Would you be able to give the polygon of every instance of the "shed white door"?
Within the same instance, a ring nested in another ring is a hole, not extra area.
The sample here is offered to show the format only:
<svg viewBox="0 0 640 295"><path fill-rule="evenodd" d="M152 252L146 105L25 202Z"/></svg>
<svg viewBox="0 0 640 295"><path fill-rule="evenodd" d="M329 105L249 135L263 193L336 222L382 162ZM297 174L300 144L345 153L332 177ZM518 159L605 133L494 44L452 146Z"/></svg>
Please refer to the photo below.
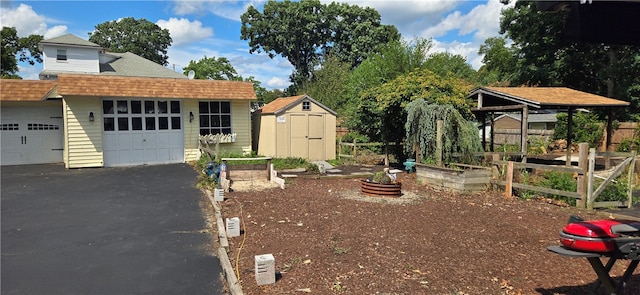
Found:
<svg viewBox="0 0 640 295"><path fill-rule="evenodd" d="M290 114L290 149L292 157L298 157L313 160L325 160L324 146L324 117L320 114Z"/></svg>
<svg viewBox="0 0 640 295"><path fill-rule="evenodd" d="M103 104L103 146L105 166L126 166L148 164L184 163L184 139L183 135L181 102L177 100L130 100L104 99Z"/></svg>
<svg viewBox="0 0 640 295"><path fill-rule="evenodd" d="M35 105L32 107L1 107L1 145L0 164L5 165L59 163L63 161L63 132L62 105Z"/></svg>

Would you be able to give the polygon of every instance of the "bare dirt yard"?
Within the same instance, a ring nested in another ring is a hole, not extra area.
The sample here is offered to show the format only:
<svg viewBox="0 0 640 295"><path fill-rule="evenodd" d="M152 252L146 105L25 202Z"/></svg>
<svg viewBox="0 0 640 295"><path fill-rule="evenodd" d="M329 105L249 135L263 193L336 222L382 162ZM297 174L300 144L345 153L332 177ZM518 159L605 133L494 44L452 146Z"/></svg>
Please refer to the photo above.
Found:
<svg viewBox="0 0 640 295"><path fill-rule="evenodd" d="M604 217L572 208L559 206L538 200L507 199L499 192L463 195L435 191L416 184L415 175L403 173L398 176L403 184L403 196L399 198L370 197L359 194L359 178L320 178L309 175L287 181L286 189L264 187L259 190L228 192L222 205L224 217L240 217L244 226L244 235L230 239L229 256L238 273L245 294L541 294L588 294L597 277L585 258L566 258L547 251L547 246L559 244L559 232L573 213L588 219L600 219ZM254 255L274 254L278 278L275 284L258 286L254 274ZM640 294L640 270L636 270L624 294ZM613 277L621 277L629 261L619 261L611 271Z"/></svg>

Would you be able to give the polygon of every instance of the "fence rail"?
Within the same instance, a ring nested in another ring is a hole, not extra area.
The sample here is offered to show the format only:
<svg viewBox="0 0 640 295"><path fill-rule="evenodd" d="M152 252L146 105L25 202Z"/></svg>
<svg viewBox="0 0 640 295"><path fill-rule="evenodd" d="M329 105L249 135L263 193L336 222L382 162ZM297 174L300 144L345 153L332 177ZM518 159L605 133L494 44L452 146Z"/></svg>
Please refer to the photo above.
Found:
<svg viewBox="0 0 640 295"><path fill-rule="evenodd" d="M602 207L632 207L632 199L633 176L636 154L635 152L631 153L607 152L596 153L594 148L588 150L588 144L582 142L579 146L579 155L578 166L569 166L549 165L496 160L496 156L492 162L494 166L499 166L506 167L505 176L505 180L499 180L497 175L498 169L494 169L494 177L493 184L505 187L505 197L511 197L513 188L523 189L536 192L569 197L577 199L577 207L590 209ZM566 191L514 182L513 174L515 169L528 169L526 168L534 169L574 173L577 180L577 187L576 191ZM605 187L621 174L628 165L629 167L628 177L629 179L629 187L626 201L612 201L596 202L597 197L604 191ZM594 190L595 178L595 161L596 157L603 158L607 162L613 157L624 158L625 160L612 170L608 177L605 177L603 182Z"/></svg>
<svg viewBox="0 0 640 295"><path fill-rule="evenodd" d="M398 145L396 142L390 142L385 145L385 143L381 142L363 143L365 142L359 143L354 139L353 142L342 142L341 138L338 143L336 148L337 150L337 154L339 158L349 158L357 160L358 152L359 147L381 147L394 146ZM341 152L343 151L342 147L347 147L351 150L351 154L345 154ZM389 164L388 154L385 150L385 164ZM404 142L398 144L404 146Z"/></svg>

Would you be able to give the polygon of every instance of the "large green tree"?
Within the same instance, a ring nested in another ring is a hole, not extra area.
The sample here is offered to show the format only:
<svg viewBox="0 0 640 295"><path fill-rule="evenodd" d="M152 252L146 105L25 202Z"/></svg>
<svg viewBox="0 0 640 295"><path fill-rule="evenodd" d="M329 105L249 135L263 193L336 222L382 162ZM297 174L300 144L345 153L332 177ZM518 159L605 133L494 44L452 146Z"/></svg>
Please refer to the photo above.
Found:
<svg viewBox="0 0 640 295"><path fill-rule="evenodd" d="M466 58L458 54L453 54L446 52L440 52L429 55L424 64L424 67L441 76L452 76L464 79L470 82L474 82L477 81L478 77L477 71L473 69L471 65L467 62Z"/></svg>
<svg viewBox="0 0 640 295"><path fill-rule="evenodd" d="M313 71L313 76L310 81L305 82L299 92L299 94L307 94L328 107L340 114L344 113L346 106L347 90L346 85L348 82L351 71L350 65L337 59L337 58L330 56L323 62L321 67Z"/></svg>
<svg viewBox="0 0 640 295"><path fill-rule="evenodd" d="M222 80L238 80L238 73L227 58L223 57L218 58L205 56L198 61L191 60L187 66L183 68L184 74L187 75L189 71L193 70L195 74L194 78L197 79Z"/></svg>
<svg viewBox="0 0 640 295"><path fill-rule="evenodd" d="M512 48L506 46L506 39L503 37L492 37L484 41L484 42L480 47L478 54L484 55L482 60L483 64L478 71L480 75L485 77L489 76L491 77L483 81L500 81L508 83L513 80L514 70L516 68L517 56Z"/></svg>
<svg viewBox="0 0 640 295"><path fill-rule="evenodd" d="M411 42L403 41L392 41L380 46L378 53L371 54L351 73L347 87L347 100L357 100L365 90L382 85L382 84L392 80L401 75L423 67L427 59L427 53L433 46L431 39L425 39L417 38Z"/></svg>
<svg viewBox="0 0 640 295"><path fill-rule="evenodd" d="M636 89L640 89L640 46L627 46L586 43L567 40L564 29L567 12L562 10L556 13L540 12L534 2L517 1L514 7L503 10L501 19L500 32L513 41L511 51L516 58L512 73L511 85L565 86L585 91L632 102L631 107L615 115L624 120L631 115L640 112L639 104L640 94ZM501 60L495 57L485 56L485 63L489 64Z"/></svg>
<svg viewBox="0 0 640 295"><path fill-rule="evenodd" d="M27 62L33 66L36 62L42 63L42 57L37 44L44 39L41 35L31 35L27 37L19 38L15 27L3 27L1 33L2 42L1 47L0 76L3 78L12 78L21 79L16 73L18 72L18 60L22 62Z"/></svg>
<svg viewBox="0 0 640 295"><path fill-rule="evenodd" d="M113 52L130 52L162 65L168 65L168 60L167 49L171 45L172 41L168 30L160 28L159 26L143 18L137 19L131 17L127 17L116 21L109 21L96 25L94 32L89 32L89 41L93 42Z"/></svg>
<svg viewBox="0 0 640 295"><path fill-rule="evenodd" d="M260 81L256 80L254 76L252 76L245 78L238 74L236 70L228 59L224 57L217 58L204 56L203 58L198 61L191 60L187 66L183 68L183 72L186 76L192 69L194 72L194 79L222 80L243 81L252 83L258 100L262 102L267 92L266 88L262 87Z"/></svg>
<svg viewBox="0 0 640 295"><path fill-rule="evenodd" d="M265 52L272 58L278 55L285 56L295 69L290 78L294 85L299 86L310 78L313 69L324 58L324 54L330 53L342 61L355 66L361 62L368 53L376 51L376 45L386 43L391 40L398 40L400 35L395 27L382 25L380 21L380 15L373 9L344 4L334 4L327 5L321 4L319 0L305 0L294 2L288 0L281 2L270 0L265 4L262 13L252 6L242 15L241 39L249 40L250 52Z"/></svg>
<svg viewBox="0 0 640 295"><path fill-rule="evenodd" d="M470 103L466 98L471 86L464 80L450 76L443 76L437 75L427 69L419 69L407 73L379 86L365 90L356 104L346 123L349 128L368 136L372 141L401 142L404 138L404 129L407 116L405 108L407 104L416 99L422 99L431 104L452 105L465 118L469 119L473 117L470 111Z"/></svg>

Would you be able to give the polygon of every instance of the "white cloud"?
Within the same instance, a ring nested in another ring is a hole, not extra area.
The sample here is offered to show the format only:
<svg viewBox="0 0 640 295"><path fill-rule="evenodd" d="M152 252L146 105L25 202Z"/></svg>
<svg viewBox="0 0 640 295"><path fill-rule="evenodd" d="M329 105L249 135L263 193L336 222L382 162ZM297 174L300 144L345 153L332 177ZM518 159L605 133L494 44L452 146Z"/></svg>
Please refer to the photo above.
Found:
<svg viewBox="0 0 640 295"><path fill-rule="evenodd" d="M441 20L441 15L461 4L463 1L441 0L408 0L392 1L370 0L350 0L348 1L339 1L353 5L357 5L363 7L370 7L375 9L381 14L381 20L383 24L392 24L405 36L417 36L423 28L436 25ZM333 0L322 0L321 2L328 4Z"/></svg>
<svg viewBox="0 0 640 295"><path fill-rule="evenodd" d="M184 1L176 0L173 12L179 15L190 15L188 14L202 15L207 12L225 18L236 21L240 21L240 16L247 11L248 6L262 7L266 0L260 0L245 1L239 0L204 0Z"/></svg>
<svg viewBox="0 0 640 295"><path fill-rule="evenodd" d="M157 25L164 29L169 30L171 37L173 41L173 45L178 46L202 40L213 36L213 28L209 27L203 27L201 22L197 20L192 22L185 18L171 18L168 20L158 20Z"/></svg>
<svg viewBox="0 0 640 295"><path fill-rule="evenodd" d="M205 56L210 57L224 57L228 59L236 70L238 74L245 78L252 76L257 80L262 82L262 86L268 89L272 89L276 88L280 89L285 88L289 85L288 78L293 69L291 65L286 59L279 57L273 59L269 58L267 54L261 53L248 54L249 49L247 44L241 41L236 41L217 39L212 38L198 44L185 47L170 47L168 51L170 68L175 67L176 71L181 73L183 68L187 66L191 60L197 61L201 59Z"/></svg>
<svg viewBox="0 0 640 295"><path fill-rule="evenodd" d="M445 16L439 23L420 32L419 36L426 38L433 38L434 44L433 51L437 52L444 51L454 54L459 54L466 58L468 63L472 65L473 68L478 69L482 64L482 57L477 52L480 46L487 38L492 37L499 36L499 22L501 10L510 7L499 2L499 0L488 0L486 4L481 4L477 5L471 10L468 13L464 14L459 11L454 11Z"/></svg>
<svg viewBox="0 0 640 295"><path fill-rule="evenodd" d="M47 39L59 36L65 34L67 31L67 26L63 25L59 25L49 28L45 17L36 13L31 6L25 4L21 4L16 8L4 7L0 13L1 26L15 27L19 37L25 37L33 34L42 35Z"/></svg>
<svg viewBox="0 0 640 295"><path fill-rule="evenodd" d="M270 88L272 88L283 89L287 87L291 84L289 80L288 79L284 79L280 77L273 77L264 84Z"/></svg>
<svg viewBox="0 0 640 295"><path fill-rule="evenodd" d="M42 70L42 66L41 64L37 64L34 66L29 65L25 63L26 67L20 64L18 66L19 71L18 74L20 76L25 80L38 80L39 78L39 74Z"/></svg>

